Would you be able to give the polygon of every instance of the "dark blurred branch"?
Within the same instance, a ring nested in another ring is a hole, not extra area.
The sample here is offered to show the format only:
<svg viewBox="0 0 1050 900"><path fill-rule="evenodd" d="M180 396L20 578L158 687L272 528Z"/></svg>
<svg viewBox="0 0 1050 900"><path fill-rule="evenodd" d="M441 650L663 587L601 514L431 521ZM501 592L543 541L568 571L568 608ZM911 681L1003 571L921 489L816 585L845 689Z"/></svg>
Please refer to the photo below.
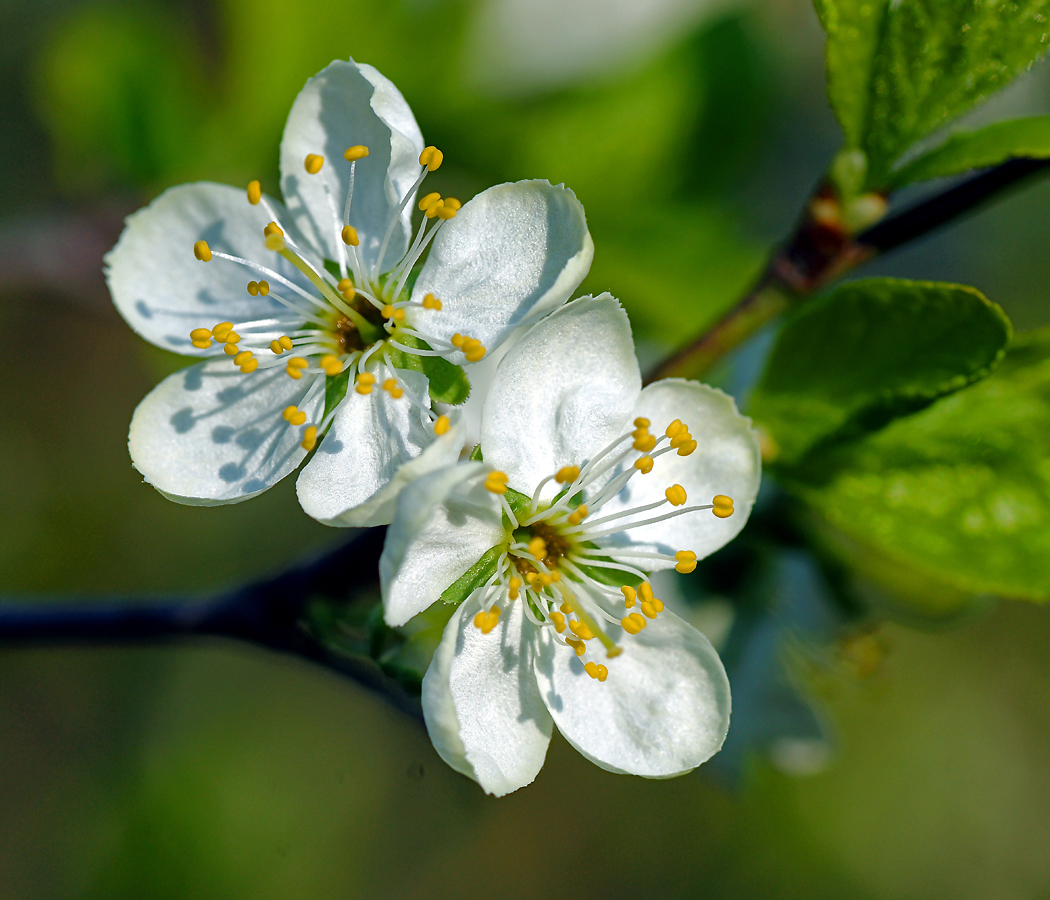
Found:
<svg viewBox="0 0 1050 900"><path fill-rule="evenodd" d="M701 336L668 358L647 375L646 382L673 375L701 377L712 365L774 318L853 268L927 234L972 211L1025 180L1050 168L1050 159L1014 159L969 178L854 235L849 233L841 218L834 214L838 204L828 183L822 183L814 193L791 236L774 255L753 286L735 306Z"/></svg>
<svg viewBox="0 0 1050 900"><path fill-rule="evenodd" d="M421 718L420 701L387 676L368 656L337 652L320 640L307 625L307 605L319 599L350 604L363 597L378 599L377 563L385 534L385 528L362 530L341 546L275 577L209 598L182 601L126 600L121 602L87 599L57 603L6 603L0 606L0 644L114 643L168 641L201 636L217 636L236 639L307 659L333 670L375 692L402 711Z"/></svg>

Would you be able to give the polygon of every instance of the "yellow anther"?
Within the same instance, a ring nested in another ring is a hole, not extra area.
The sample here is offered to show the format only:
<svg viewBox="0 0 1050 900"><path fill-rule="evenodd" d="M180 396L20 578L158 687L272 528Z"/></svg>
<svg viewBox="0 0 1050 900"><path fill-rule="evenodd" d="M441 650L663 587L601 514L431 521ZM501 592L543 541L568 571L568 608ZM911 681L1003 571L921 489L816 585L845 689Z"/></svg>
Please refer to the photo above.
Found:
<svg viewBox="0 0 1050 900"><path fill-rule="evenodd" d="M284 350L289 351L293 349L293 343L290 337L286 335L279 337L278 342L279 344Z"/></svg>
<svg viewBox="0 0 1050 900"><path fill-rule="evenodd" d="M460 333L456 333L451 337L450 342L454 347L458 348L462 347L467 338Z"/></svg>
<svg viewBox="0 0 1050 900"><path fill-rule="evenodd" d="M234 363L239 366L241 366L253 357L253 352L250 350L245 350L238 353L234 357Z"/></svg>
<svg viewBox="0 0 1050 900"><path fill-rule="evenodd" d="M674 484L665 491L665 496L669 503L674 506L683 506L687 501L687 494L683 486L679 484Z"/></svg>
<svg viewBox="0 0 1050 900"><path fill-rule="evenodd" d="M438 436L444 435L450 429L450 420L448 416L443 415L438 417L434 424L434 433Z"/></svg>
<svg viewBox="0 0 1050 900"><path fill-rule="evenodd" d="M257 205L261 199L261 183L257 180L252 180L247 187L247 196L248 200L251 205Z"/></svg>
<svg viewBox="0 0 1050 900"><path fill-rule="evenodd" d="M443 156L442 152L432 145L424 148L419 157L419 165L427 167L428 171L434 171L439 168L443 161Z"/></svg>
<svg viewBox="0 0 1050 900"><path fill-rule="evenodd" d="M241 338L239 334L231 330L225 334L225 336L221 338L225 343L230 344L234 344L239 343Z"/></svg>
<svg viewBox="0 0 1050 900"><path fill-rule="evenodd" d="M344 278L337 283L336 288L340 293L344 293L352 288L353 288L353 282L348 278Z"/></svg>
<svg viewBox="0 0 1050 900"><path fill-rule="evenodd" d="M355 145L348 148L344 153L344 157L348 162L353 162L368 156L370 151L366 145Z"/></svg>
<svg viewBox="0 0 1050 900"><path fill-rule="evenodd" d="M252 296L259 296L259 283L253 280L248 283L246 289L248 293Z"/></svg>
<svg viewBox="0 0 1050 900"><path fill-rule="evenodd" d="M580 471L579 466L573 465L565 466L558 470L555 475L555 481L560 484L565 484L573 482L578 478Z"/></svg>
<svg viewBox="0 0 1050 900"><path fill-rule="evenodd" d="M438 215L444 206L443 200L438 200L427 208L425 212L425 218L432 219Z"/></svg>
<svg viewBox="0 0 1050 900"><path fill-rule="evenodd" d="M385 318L390 319L394 317L395 307L391 304L386 304L381 311L381 315Z"/></svg>
<svg viewBox="0 0 1050 900"><path fill-rule="evenodd" d="M676 564L675 568L679 573L688 574L695 570L697 563L697 558L695 552L684 550L675 553Z"/></svg>
<svg viewBox="0 0 1050 900"><path fill-rule="evenodd" d="M443 220L453 219L462 206L460 202L454 198L448 197L443 200L440 205L432 208L436 215ZM428 211L428 217L430 217L430 211Z"/></svg>
<svg viewBox="0 0 1050 900"><path fill-rule="evenodd" d="M653 469L653 460L651 456L645 455L636 460L633 466L643 474L647 474Z"/></svg>
<svg viewBox="0 0 1050 900"><path fill-rule="evenodd" d="M596 677L599 682L605 682L608 676L608 668L601 664L596 665Z"/></svg>
<svg viewBox="0 0 1050 900"><path fill-rule="evenodd" d="M324 162L324 157L316 154L311 153L306 156L304 163L304 168L309 174L314 175L320 171Z"/></svg>
<svg viewBox="0 0 1050 900"><path fill-rule="evenodd" d="M356 228L350 225L347 225L342 228L341 235L344 244L357 247L359 244L359 240Z"/></svg>
<svg viewBox="0 0 1050 900"><path fill-rule="evenodd" d="M567 601L561 604L559 608L562 613L567 615L573 612L572 607Z"/></svg>
<svg viewBox="0 0 1050 900"><path fill-rule="evenodd" d="M373 374L366 372L360 372L356 380L355 390L362 395L367 395L371 393L376 380Z"/></svg>
<svg viewBox="0 0 1050 900"><path fill-rule="evenodd" d="M402 389L395 378L388 378L383 383L382 387L390 394L393 399L399 399L404 393Z"/></svg>
<svg viewBox="0 0 1050 900"><path fill-rule="evenodd" d="M584 669L587 674L594 679L598 679L598 670L597 665L594 661L589 661L584 664Z"/></svg>
<svg viewBox="0 0 1050 900"><path fill-rule="evenodd" d="M284 352L284 348L281 345L279 340L275 340L271 341L269 346L272 352L276 355L280 355Z"/></svg>
<svg viewBox="0 0 1050 900"><path fill-rule="evenodd" d="M263 296L267 296L270 291L270 287L267 281L263 280L258 283L259 293Z"/></svg>
<svg viewBox="0 0 1050 900"><path fill-rule="evenodd" d="M695 440L691 440L677 448L677 455L682 456L688 456L697 449L697 443Z"/></svg>
<svg viewBox="0 0 1050 900"><path fill-rule="evenodd" d="M484 620L479 627L483 634L488 634L497 626L500 615L500 611L499 607L493 606L484 616ZM477 624L477 617L475 617L475 624Z"/></svg>
<svg viewBox="0 0 1050 900"><path fill-rule="evenodd" d="M576 510L567 517L567 520L570 525L577 525L586 518L589 513L588 507L584 504L581 504Z"/></svg>
<svg viewBox="0 0 1050 900"><path fill-rule="evenodd" d="M485 356L487 351L485 347L480 344L465 351L465 357L467 362L478 362Z"/></svg>
<svg viewBox="0 0 1050 900"><path fill-rule="evenodd" d="M201 261L207 262L212 259L212 253L207 242L203 240L201 240L194 243L193 247L193 251L196 258Z"/></svg>
<svg viewBox="0 0 1050 900"><path fill-rule="evenodd" d="M613 646L607 650L607 658L611 659L617 657L623 652L623 648L618 646Z"/></svg>
<svg viewBox="0 0 1050 900"><path fill-rule="evenodd" d="M521 580L515 577L512 577L509 582L509 589L508 596L510 600L514 600L518 598L519 594L519 590L522 584Z"/></svg>
<svg viewBox="0 0 1050 900"><path fill-rule="evenodd" d="M474 626L480 630L484 627L487 617L485 611L479 611L472 619Z"/></svg>
<svg viewBox="0 0 1050 900"><path fill-rule="evenodd" d="M676 449L692 441L692 435L687 431L683 431L674 436L670 442L670 446L675 449Z"/></svg>
<svg viewBox="0 0 1050 900"><path fill-rule="evenodd" d="M294 380L298 380L302 378L302 372L299 368L292 366L290 363L286 365L286 374Z"/></svg>
<svg viewBox="0 0 1050 900"><path fill-rule="evenodd" d="M640 603L640 608L643 614L650 619L655 619L657 616L657 610L654 603L646 602Z"/></svg>
<svg viewBox="0 0 1050 900"><path fill-rule="evenodd" d="M637 429L647 429L650 427L651 423L649 419L642 417L637 417L633 423Z"/></svg>
<svg viewBox="0 0 1050 900"><path fill-rule="evenodd" d="M264 237L268 237L275 235L283 237L285 232L277 225L276 221L272 221L266 225L263 230Z"/></svg>
<svg viewBox="0 0 1050 900"><path fill-rule="evenodd" d="M427 293L423 299L422 306L427 309L438 311L442 309L442 302L431 293Z"/></svg>
<svg viewBox="0 0 1050 900"><path fill-rule="evenodd" d="M441 198L440 194L436 192L432 192L423 197L418 204L419 210L426 212L434 205L441 202Z"/></svg>
<svg viewBox="0 0 1050 900"><path fill-rule="evenodd" d="M712 511L715 516L721 518L728 518L733 514L734 510L732 498L724 495L718 495L713 498L713 507Z"/></svg>
<svg viewBox="0 0 1050 900"><path fill-rule="evenodd" d="M574 619L569 622L569 628L577 637L584 641L590 640L594 638L594 634L588 626L584 622Z"/></svg>
<svg viewBox="0 0 1050 900"><path fill-rule="evenodd" d="M209 340L212 335L212 330L205 328L195 328L190 333L191 340L198 341L202 341Z"/></svg>
<svg viewBox="0 0 1050 900"><path fill-rule="evenodd" d="M224 347L224 351L226 355L231 356L236 356L240 352L238 346L234 343L227 343Z"/></svg>
<svg viewBox="0 0 1050 900"><path fill-rule="evenodd" d="M557 611L552 611L548 613L548 615L551 622L554 626L556 631L560 633L564 632L566 625L565 616L561 613Z"/></svg>
<svg viewBox="0 0 1050 900"><path fill-rule="evenodd" d="M635 605L636 599L636 591L631 586L623 585L620 589L624 597L624 604L627 609L631 608Z"/></svg>
<svg viewBox="0 0 1050 900"><path fill-rule="evenodd" d="M212 341L208 339L203 340L195 340L191 341L193 347L200 349L209 349L212 345Z"/></svg>
<svg viewBox="0 0 1050 900"><path fill-rule="evenodd" d="M307 416L306 412L298 409L293 406L289 406L284 412L284 416L290 424L297 427L302 425L306 422Z"/></svg>
<svg viewBox="0 0 1050 900"><path fill-rule="evenodd" d="M552 582L556 582L560 581L562 576L560 571L555 570L550 573L549 577Z"/></svg>
<svg viewBox="0 0 1050 900"><path fill-rule="evenodd" d="M688 427L684 425L680 419L676 419L668 425L665 434L668 438L673 438L680 433L688 431Z"/></svg>
<svg viewBox="0 0 1050 900"><path fill-rule="evenodd" d="M538 573L534 571L526 573L525 578L526 583L531 587L538 578Z"/></svg>
<svg viewBox="0 0 1050 900"><path fill-rule="evenodd" d="M218 339L223 340L219 336L221 332L229 332L233 327L233 323L228 321L226 322L222 322L217 324L213 327L212 332Z"/></svg>
<svg viewBox="0 0 1050 900"><path fill-rule="evenodd" d="M652 604L656 612L658 613L663 611L665 607L661 600L654 598Z"/></svg>
<svg viewBox="0 0 1050 900"><path fill-rule="evenodd" d="M547 548L545 540L541 537L535 536L529 541L528 548L529 552L534 556L541 559L547 556Z"/></svg>
<svg viewBox="0 0 1050 900"><path fill-rule="evenodd" d="M582 656L586 651L586 646L583 641L573 638L566 638L566 643L573 648L577 656Z"/></svg>
<svg viewBox="0 0 1050 900"><path fill-rule="evenodd" d="M292 357L287 362L286 367L289 371L290 374L293 369L301 375L301 370L308 368L309 364L305 358L301 357Z"/></svg>
<svg viewBox="0 0 1050 900"><path fill-rule="evenodd" d="M656 438L646 431L643 435L638 435L633 443L633 448L644 453L648 453L656 447Z"/></svg>
<svg viewBox="0 0 1050 900"><path fill-rule="evenodd" d="M343 369L343 364L336 355L327 354L321 357L320 364L321 368L325 371L327 376L335 376L341 373Z"/></svg>
<svg viewBox="0 0 1050 900"><path fill-rule="evenodd" d="M283 252L286 248L286 243L284 238L282 235L272 234L265 238L264 243L267 249L276 252Z"/></svg>
<svg viewBox="0 0 1050 900"><path fill-rule="evenodd" d="M639 633L641 629L629 615L622 618L620 621L622 627L628 634L635 635Z"/></svg>
<svg viewBox="0 0 1050 900"><path fill-rule="evenodd" d="M541 586L545 588L550 586L552 584L553 580L549 573L540 573L537 580L540 582Z"/></svg>
<svg viewBox="0 0 1050 900"><path fill-rule="evenodd" d="M318 430L317 426L310 425L304 431L304 437L301 445L305 450L310 451L315 448Z"/></svg>
<svg viewBox="0 0 1050 900"><path fill-rule="evenodd" d="M298 412L297 406L291 405L286 407L282 413L282 417L290 422L290 417Z"/></svg>
<svg viewBox="0 0 1050 900"><path fill-rule="evenodd" d="M492 480L491 477L485 479L484 485L485 489L492 493L501 494L505 494L508 490L506 483L496 480Z"/></svg>
<svg viewBox="0 0 1050 900"><path fill-rule="evenodd" d="M639 612L634 612L629 614L629 618L636 624L639 630L641 630L645 628L647 624L646 620Z"/></svg>
<svg viewBox="0 0 1050 900"><path fill-rule="evenodd" d="M249 374L255 371L259 365L258 359L250 358L240 365L241 372L245 374Z"/></svg>
<svg viewBox="0 0 1050 900"><path fill-rule="evenodd" d="M654 596L650 582L642 582L638 588L638 595L643 602L653 602Z"/></svg>

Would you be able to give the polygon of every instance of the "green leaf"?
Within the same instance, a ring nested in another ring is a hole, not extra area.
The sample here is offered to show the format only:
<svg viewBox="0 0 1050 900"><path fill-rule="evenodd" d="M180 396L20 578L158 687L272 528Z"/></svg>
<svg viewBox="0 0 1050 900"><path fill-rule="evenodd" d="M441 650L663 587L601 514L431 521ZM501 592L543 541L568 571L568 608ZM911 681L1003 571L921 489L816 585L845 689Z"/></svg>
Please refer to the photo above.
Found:
<svg viewBox="0 0 1050 900"><path fill-rule="evenodd" d="M886 0L818 0L817 9L828 35L826 54L830 100L842 125L848 146L863 149L869 158L868 187L881 189L891 181L891 167L913 144L1007 85L1045 52L1050 0L1025 0L1009 4L988 0L910 0L893 4Z"/></svg>
<svg viewBox="0 0 1050 900"><path fill-rule="evenodd" d="M1003 311L973 288L947 284L889 279L870 279L849 283L798 310L781 331L763 377L751 399L749 412L767 431L777 447L776 463L794 465L816 446L880 428L893 419L916 410L987 375L1002 356L1012 329Z"/></svg>
<svg viewBox="0 0 1050 900"><path fill-rule="evenodd" d="M1050 157L1050 116L1038 116L1027 118L1000 122L975 131L955 134L939 146L909 163L892 175L892 187L896 188L913 182L954 175L973 169L996 165L1012 158L1024 157L1041 159Z"/></svg>
<svg viewBox="0 0 1050 900"><path fill-rule="evenodd" d="M325 386L325 405L323 419L327 417L345 397L348 389L350 369L344 369L340 374L330 377L326 377Z"/></svg>
<svg viewBox="0 0 1050 900"><path fill-rule="evenodd" d="M388 345L385 351L387 361L396 368L420 372L428 377L429 385L429 393L433 401L453 405L458 405L466 401L470 393L470 383L462 367L453 364L441 357L419 356L404 352ZM432 349L425 341L409 335L399 334L395 337L399 343L412 348L427 350Z"/></svg>
<svg viewBox="0 0 1050 900"><path fill-rule="evenodd" d="M788 489L808 501L823 519L859 551L882 560L881 572L889 583L903 570L914 572L918 578L967 592L1034 600L1050 598L1050 328L1016 339L999 367L989 378L854 443L834 446L810 455L802 466L781 479Z"/></svg>
<svg viewBox="0 0 1050 900"><path fill-rule="evenodd" d="M850 147L859 147L863 145L869 102L873 66L879 44L880 28L888 4L886 0L815 0L816 10L826 34L825 61L829 100Z"/></svg>
<svg viewBox="0 0 1050 900"><path fill-rule="evenodd" d="M489 550L455 582L442 593L440 599L447 604L459 604L469 596L473 591L489 582L495 573L498 560L505 547L501 545L497 545Z"/></svg>

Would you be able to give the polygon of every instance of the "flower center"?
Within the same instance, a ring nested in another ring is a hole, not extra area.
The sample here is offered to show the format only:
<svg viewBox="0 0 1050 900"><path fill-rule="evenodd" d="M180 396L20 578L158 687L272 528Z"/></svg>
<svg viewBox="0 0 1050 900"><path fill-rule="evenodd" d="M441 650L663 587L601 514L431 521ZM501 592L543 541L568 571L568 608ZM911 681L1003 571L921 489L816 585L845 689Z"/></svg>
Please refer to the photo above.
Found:
<svg viewBox="0 0 1050 900"><path fill-rule="evenodd" d="M350 167L349 184L341 217L324 170L324 157L308 153L303 165L308 175L320 178L327 198L339 258L334 263L340 278L289 237L256 180L248 184L247 197L250 206L261 207L270 221L262 229L267 249L281 256L302 273L315 290L310 291L263 264L211 249L203 239L192 247L196 258L206 263L216 258L245 267L264 278L247 282L248 294L268 298L265 315L257 319L193 329L190 336L193 347L206 351L217 343L244 375L281 366L292 380L309 382L297 406L288 406L281 415L290 426L303 428L302 446L310 451L330 424L336 409L328 409L321 421L308 424L304 409L324 391L327 378L353 378L356 392L368 395L377 383L396 399L404 396L418 407L440 436L450 427L448 418L436 415L424 401L403 388L395 369L386 359L386 347L415 356L446 356L461 350L470 363L482 359L487 350L478 340L457 333L450 342L423 337L407 319L414 308L441 310L442 301L428 293L421 302L412 302L403 296L410 273L445 221L454 218L461 205L457 199L430 192L418 204L424 215L419 229L405 253L388 269L383 268L390 242L407 206L428 173L440 167L444 156L433 146L425 148L419 157L420 173L391 216L375 262L370 267L362 254L356 229L349 224L357 165L369 155L368 147L356 145L343 154Z"/></svg>
<svg viewBox="0 0 1050 900"><path fill-rule="evenodd" d="M698 447L687 426L676 418L659 437L649 433L650 420L637 418L632 432L620 436L583 466L567 465L541 481L530 498L515 492L509 494L507 474L493 470L484 475L484 487L500 498L509 533L494 574L482 597L482 610L474 616L474 625L487 635L498 623L502 605L521 599L525 617L585 659L584 670L592 677L604 683L609 669L593 657L590 641L605 647L605 659L615 658L622 650L610 634L638 634L665 609L663 603L654 596L645 568L647 560L671 562L679 573L688 574L696 568L696 552L684 549L671 554L613 546L608 539L614 534L679 516L708 510L721 519L733 514L733 500L720 494L707 504L689 506L685 487L674 483L664 491L664 499L596 517L601 508L624 489L631 479L652 474L656 460L670 452L689 457ZM552 481L562 486L550 503L541 502L542 491Z"/></svg>

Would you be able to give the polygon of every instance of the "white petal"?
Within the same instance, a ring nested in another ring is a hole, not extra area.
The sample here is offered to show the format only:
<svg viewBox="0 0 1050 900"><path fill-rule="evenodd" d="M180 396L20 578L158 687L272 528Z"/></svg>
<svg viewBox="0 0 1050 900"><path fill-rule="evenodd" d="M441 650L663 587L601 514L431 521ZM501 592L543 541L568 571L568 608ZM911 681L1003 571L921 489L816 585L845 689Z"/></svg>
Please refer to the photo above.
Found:
<svg viewBox="0 0 1050 900"><path fill-rule="evenodd" d="M297 490L302 507L311 516L327 525L365 527L386 524L393 518L398 494L406 484L423 475L456 462L462 449L463 429L458 423L436 441L431 426L424 424L420 410L405 397L395 399L377 385L368 396L360 394L351 386L335 416L331 427L314 456L298 477ZM405 391L426 399L428 387L427 378L418 372L398 371L397 375Z"/></svg>
<svg viewBox="0 0 1050 900"><path fill-rule="evenodd" d="M135 466L147 481L172 500L192 505L214 505L238 502L261 493L294 470L308 454L301 446L302 429L289 425L280 413L291 404L307 412L308 422L318 422L324 393L319 391L305 407L302 401L311 383L289 379L282 367L242 375L228 359L197 364L167 377L137 406L129 430L129 450Z"/></svg>
<svg viewBox="0 0 1050 900"><path fill-rule="evenodd" d="M635 475L622 492L602 507L601 516L663 499L665 490L673 483L681 484L687 492L687 505L709 504L715 494L733 497L735 513L722 520L708 510L689 513L646 526L631 529L603 539L604 543L635 546L667 553L690 549L703 559L735 537L745 525L760 485L761 459L757 435L749 419L738 412L733 399L721 391L693 381L666 379L644 388L633 415L650 418L652 434L660 434L676 417L689 426L698 448L690 455L682 458L674 452L659 457L649 475ZM668 505L641 515L638 520L673 510ZM673 565L647 561L646 569Z"/></svg>
<svg viewBox="0 0 1050 900"><path fill-rule="evenodd" d="M410 109L397 87L372 67L351 61L335 61L309 80L294 102L287 121L280 149L281 189L297 225L329 259L338 260L345 249L339 235L349 183L350 166L343 154L351 146L366 145L370 154L357 162L350 222L358 231L361 251L368 266L372 265L397 207L422 170L417 160L424 147L422 135ZM401 258L407 246L413 202L408 203L385 255L384 270L388 270ZM323 155L323 167L317 175L307 174L304 165L307 154ZM325 196L324 184L330 188L336 215Z"/></svg>
<svg viewBox="0 0 1050 900"><path fill-rule="evenodd" d="M248 295L246 284L267 277L239 264L215 258L206 263L194 258L194 243L205 239L213 251L225 252L269 267L304 287L306 282L288 262L265 247L262 230L270 219L261 206L249 205L245 190L204 182L170 188L146 207L129 216L118 243L105 257L106 277L116 307L135 331L156 345L178 353L200 356L212 355L216 350L203 351L192 348L189 335L193 329L230 321L236 323L273 317L290 318L286 309L271 298ZM270 288L293 300L295 295L275 282ZM284 209L275 201L270 201L279 217Z"/></svg>
<svg viewBox="0 0 1050 900"><path fill-rule="evenodd" d="M564 466L584 463L624 431L640 391L640 378L628 320L618 301L606 293L597 298L582 297L543 320L517 342L500 363L482 413L482 449L486 463L507 473L510 486L530 495L539 481ZM551 482L547 490L548 497L559 487Z"/></svg>
<svg viewBox="0 0 1050 900"><path fill-rule="evenodd" d="M478 339L490 352L519 325L533 323L568 300L587 272L594 252L582 207L571 190L542 181L526 181L495 186L472 198L453 219L443 224L413 290L412 298L418 301L431 292L443 302L442 311L412 309L409 319L422 333L447 341L457 332ZM455 361L464 362L461 354Z"/></svg>
<svg viewBox="0 0 1050 900"><path fill-rule="evenodd" d="M505 539L501 508L496 497L485 489L477 476L488 468L478 463L468 463L446 468L425 476L403 489L398 499L396 514L388 530L379 566L385 620L392 626L400 626L439 599L440 595L493 547Z"/></svg>
<svg viewBox="0 0 1050 900"><path fill-rule="evenodd" d="M552 721L541 699L533 671L531 642L522 634L523 628L533 630L531 625L525 624L520 602L512 603L504 610L496 629L485 635L471 621L480 607L477 593L462 604L444 630L443 639L423 680L422 701L427 730L440 756L453 768L473 779L488 793L499 797L531 783L543 765L552 730Z"/></svg>
<svg viewBox="0 0 1050 900"><path fill-rule="evenodd" d="M720 658L702 634L666 609L637 636L622 635L623 653L612 659L595 659L608 667L608 679L603 683L588 676L572 649L555 643L548 631L540 635L535 670L542 696L559 730L574 747L590 760L609 771L659 778L684 774L704 762L720 749L728 730L730 711L730 687Z"/></svg>

